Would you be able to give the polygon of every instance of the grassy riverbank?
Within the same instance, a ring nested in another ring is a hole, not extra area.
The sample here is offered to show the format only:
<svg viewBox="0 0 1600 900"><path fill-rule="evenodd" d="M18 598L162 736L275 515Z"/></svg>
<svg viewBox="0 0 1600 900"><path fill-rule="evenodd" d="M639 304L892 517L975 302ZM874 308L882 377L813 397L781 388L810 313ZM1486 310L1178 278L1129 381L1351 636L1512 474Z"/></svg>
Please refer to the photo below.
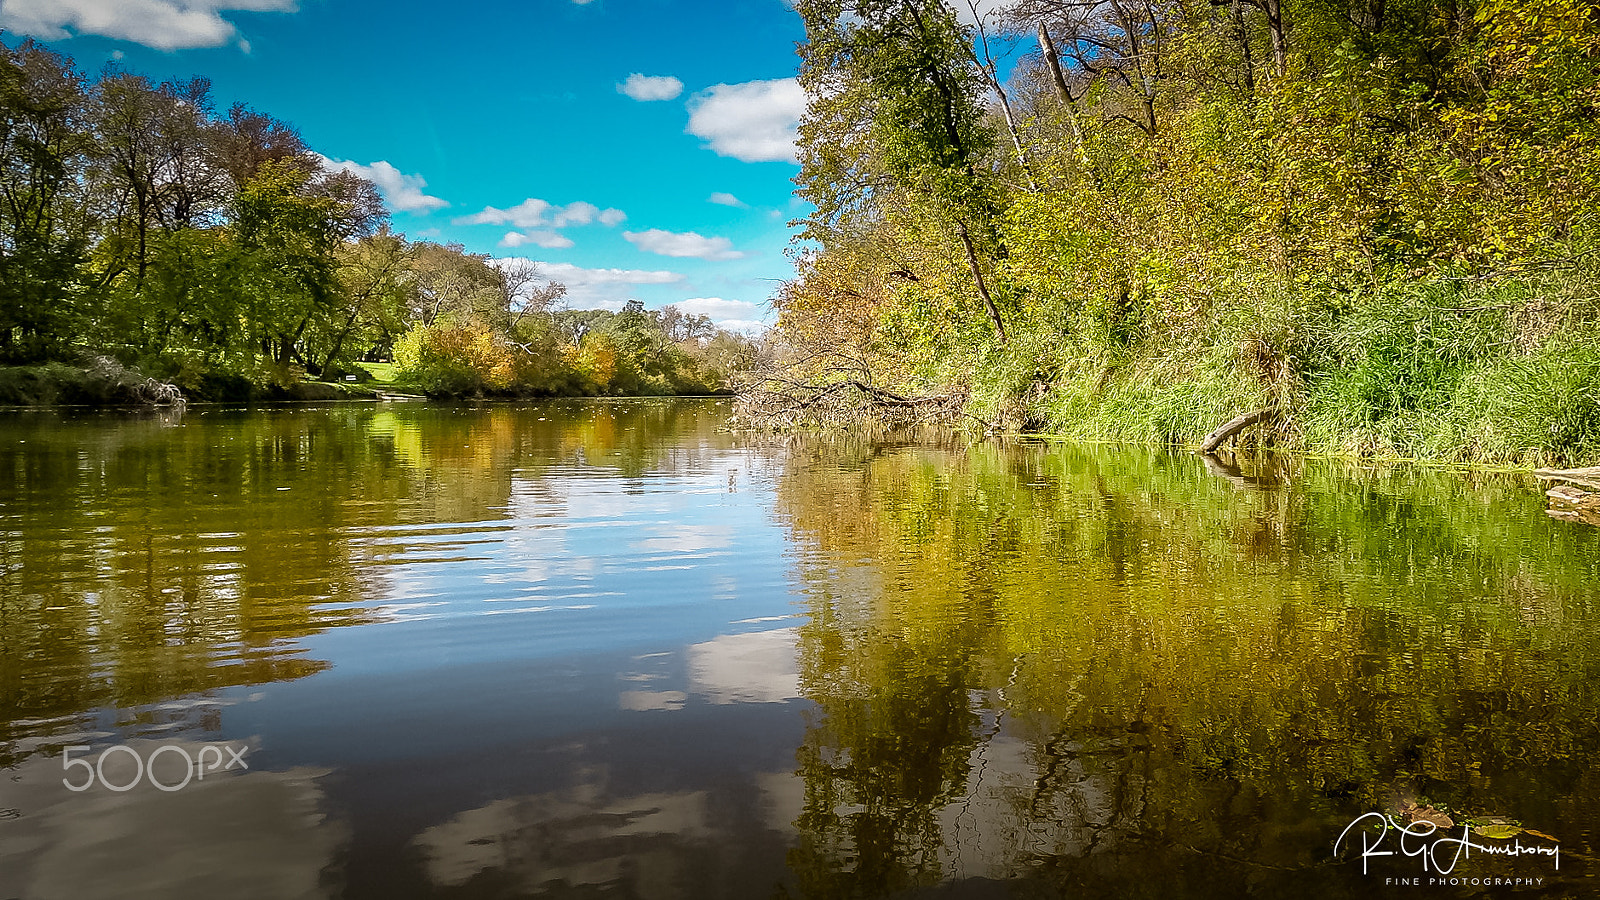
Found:
<svg viewBox="0 0 1600 900"><path fill-rule="evenodd" d="M179 400L194 402L315 401L376 399L373 388L365 384L324 382L303 379L289 383L258 383L240 376L213 375L180 387L103 360L85 366L54 362L30 366L0 366L0 407L52 407L56 406L133 407L170 404Z"/></svg>
<svg viewBox="0 0 1600 900"><path fill-rule="evenodd" d="M978 380L972 408L981 414L1062 437L1197 446L1210 431L1242 412L1271 407L1280 415L1240 436L1245 443L1327 455L1419 459L1524 467L1575 464L1600 457L1600 333L1594 326L1597 299L1588 274L1552 273L1485 280L1433 278L1393 283L1354 304L1347 297L1303 294L1265 302L1224 305L1193 327L1117 349L1060 341L1061 334L1023 332L1013 348L997 353L1001 373L1032 360L1035 369L1026 385L999 376Z"/></svg>
<svg viewBox="0 0 1600 900"><path fill-rule="evenodd" d="M352 364L355 373L337 381L313 380L294 370L260 370L247 375L232 373L181 373L170 382L154 378L101 356L78 363L51 362L34 365L0 366L0 407L52 407L56 406L133 407L168 404L178 401L236 403L295 401L377 400L384 393L443 399L525 399L559 397L638 396L727 396L730 392L720 383L684 382L678 392L666 380L625 382L632 390L596 391L594 382L570 377L553 389L550 384L509 381L497 384L486 380L429 378L390 362Z"/></svg>

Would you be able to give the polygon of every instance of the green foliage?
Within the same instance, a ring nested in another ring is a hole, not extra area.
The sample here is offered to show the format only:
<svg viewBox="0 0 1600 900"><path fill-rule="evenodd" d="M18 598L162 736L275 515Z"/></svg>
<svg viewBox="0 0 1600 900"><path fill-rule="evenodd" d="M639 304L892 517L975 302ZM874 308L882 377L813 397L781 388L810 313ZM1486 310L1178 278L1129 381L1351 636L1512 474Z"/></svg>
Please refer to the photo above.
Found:
<svg viewBox="0 0 1600 900"><path fill-rule="evenodd" d="M964 259L972 285L999 340L1005 340L1004 323L987 286L986 261L1003 253L995 227L1002 196L987 158L997 142L977 98L986 82L971 50L971 35L960 24L951 8L937 0L803 0L796 5L806 24L808 40L802 49L801 85L808 90L808 108L800 126L801 170L797 195L816 206L803 235L828 244L886 219L898 218L909 228L923 232L945 258Z"/></svg>
<svg viewBox="0 0 1600 900"><path fill-rule="evenodd" d="M512 381L512 350L484 326L441 325L419 326L397 340L394 350L396 371L403 378L432 393L460 395L477 394L508 388Z"/></svg>
<svg viewBox="0 0 1600 900"><path fill-rule="evenodd" d="M431 394L459 396L654 396L721 393L750 364L755 346L747 339L719 330L702 346L698 338L674 343L660 325L672 314L646 310L636 302L618 314L574 316L570 313L523 319L511 335L483 323L418 325L399 339L394 346L395 371L401 380ZM582 339L574 344L565 343L561 321L571 322L575 317L600 324L581 329Z"/></svg>
<svg viewBox="0 0 1600 900"><path fill-rule="evenodd" d="M79 177L91 148L84 121L85 116L82 80L64 59L27 40L14 49L0 44L0 359L25 360L61 355L72 336L96 310L76 279L90 240L85 225L85 202Z"/></svg>
<svg viewBox="0 0 1600 900"><path fill-rule="evenodd" d="M1013 426L1046 426L1074 436L1192 443L1235 415L1272 404L1282 415L1254 439L1331 452L1529 462L1580 459L1595 452L1585 393L1597 319L1592 287L1600 188L1600 17L1576 0L1375 3L1097 4L1015 0L1004 13L1019 31L1045 27L1065 61L1063 97L1041 59L1023 62L1007 91L1030 170L1026 186L992 176L1016 170L992 157L992 140L971 141L972 193L940 181L969 110L984 101L955 32L908 26L919 4L801 4L808 25L801 193L819 206L806 235L818 243L786 295L779 337L811 354L817 334L856 335L828 364L877 374L904 393L969 393L974 413ZM1011 323L1004 344L973 327L974 287ZM983 221L979 208L993 215L968 272L958 225ZM944 82L965 93L961 100L932 102ZM935 127L935 108L947 109L952 130ZM967 72L941 83L931 71Z"/></svg>
<svg viewBox="0 0 1600 900"><path fill-rule="evenodd" d="M1529 355L1494 357L1465 375L1454 393L1428 421L1430 425L1423 437L1422 452L1432 455L1461 455L1470 458L1574 465L1600 457L1600 353L1593 333L1580 340L1568 339L1548 345Z"/></svg>

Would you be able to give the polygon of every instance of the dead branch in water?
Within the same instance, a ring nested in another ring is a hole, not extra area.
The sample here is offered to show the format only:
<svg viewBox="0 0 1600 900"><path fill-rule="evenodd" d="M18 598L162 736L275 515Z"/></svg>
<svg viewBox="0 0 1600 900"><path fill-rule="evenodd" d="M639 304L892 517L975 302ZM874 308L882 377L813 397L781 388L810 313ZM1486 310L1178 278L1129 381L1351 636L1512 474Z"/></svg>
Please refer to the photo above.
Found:
<svg viewBox="0 0 1600 900"><path fill-rule="evenodd" d="M1201 453L1212 453L1230 438L1249 427L1276 417L1278 413L1274 406L1239 416L1220 427L1205 438L1200 447Z"/></svg>
<svg viewBox="0 0 1600 900"><path fill-rule="evenodd" d="M965 396L951 393L935 395L909 396L877 386L858 378L840 378L836 380L809 380L769 374L754 377L739 390L736 417L744 423L765 428L790 428L808 425L840 425L871 421L895 427L939 422L950 423L964 415Z"/></svg>
<svg viewBox="0 0 1600 900"><path fill-rule="evenodd" d="M966 396L964 391L923 394L885 387L866 354L835 346L823 348L786 348L789 352L752 372L739 386L735 420L749 426L782 430L806 426L855 425L869 423L898 427L925 424L953 424L962 417L976 418L965 412Z"/></svg>

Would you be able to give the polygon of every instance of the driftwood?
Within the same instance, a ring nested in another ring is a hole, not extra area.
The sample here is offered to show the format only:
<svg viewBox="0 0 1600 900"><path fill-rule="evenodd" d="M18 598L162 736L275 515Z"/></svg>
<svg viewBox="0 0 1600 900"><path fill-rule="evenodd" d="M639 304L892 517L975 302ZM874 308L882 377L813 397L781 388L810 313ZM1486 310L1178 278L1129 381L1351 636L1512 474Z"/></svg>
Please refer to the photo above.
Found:
<svg viewBox="0 0 1600 900"><path fill-rule="evenodd" d="M1207 436L1200 446L1200 452L1208 454L1214 452L1225 442L1247 428L1276 417L1277 411L1275 407L1268 407L1261 410L1239 416L1228 422Z"/></svg>
<svg viewBox="0 0 1600 900"><path fill-rule="evenodd" d="M1558 483L1545 492L1548 499L1547 515L1558 519L1600 526L1600 467L1566 470L1542 469L1533 473L1542 480Z"/></svg>
<svg viewBox="0 0 1600 900"><path fill-rule="evenodd" d="M106 356L88 356L85 371L106 383L101 390L116 403L131 401L140 405L160 407L184 407L187 400L176 385L160 381L124 367L113 358Z"/></svg>
<svg viewBox="0 0 1600 900"><path fill-rule="evenodd" d="M1587 468L1562 470L1552 469L1540 469L1535 471L1534 475L1542 480L1573 484L1593 490L1600 490L1600 466Z"/></svg>
<svg viewBox="0 0 1600 900"><path fill-rule="evenodd" d="M909 396L879 387L861 378L847 377L832 381L810 381L769 373L743 386L738 395L737 418L743 422L761 427L787 428L802 424L841 424L854 421L874 420L886 425L905 425L936 421L949 422L964 414L965 397L955 393L925 396Z"/></svg>

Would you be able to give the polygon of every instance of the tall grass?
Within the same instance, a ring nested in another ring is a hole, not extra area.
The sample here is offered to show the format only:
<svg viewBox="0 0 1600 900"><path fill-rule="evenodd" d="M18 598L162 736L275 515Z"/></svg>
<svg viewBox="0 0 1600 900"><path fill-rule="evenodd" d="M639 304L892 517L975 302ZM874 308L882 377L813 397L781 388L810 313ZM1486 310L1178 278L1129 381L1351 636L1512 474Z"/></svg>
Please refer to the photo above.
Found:
<svg viewBox="0 0 1600 900"><path fill-rule="evenodd" d="M1480 280L1439 276L1347 291L1245 291L1210 308L1201 324L1158 329L1132 346L1115 347L1081 334L1048 352L1037 335L1024 331L988 381L983 403L1003 408L1007 392L1027 409L1015 415L1065 438L1193 446L1228 418L1270 405L1281 411L1278 420L1244 440L1334 456L1427 459L1515 466L1600 464L1600 318L1587 273L1566 270ZM1019 374L1048 357L1050 370L1027 380Z"/></svg>

